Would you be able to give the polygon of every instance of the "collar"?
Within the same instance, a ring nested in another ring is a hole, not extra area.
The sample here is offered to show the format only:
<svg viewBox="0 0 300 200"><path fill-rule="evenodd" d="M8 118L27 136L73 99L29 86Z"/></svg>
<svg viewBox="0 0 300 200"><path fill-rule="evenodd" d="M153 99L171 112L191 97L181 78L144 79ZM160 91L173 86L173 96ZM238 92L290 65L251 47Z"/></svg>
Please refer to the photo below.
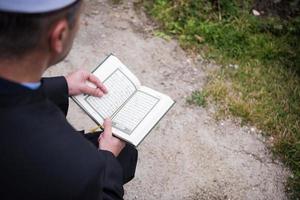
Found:
<svg viewBox="0 0 300 200"><path fill-rule="evenodd" d="M22 83L20 84L30 89L34 90L38 89L41 85L41 82L24 82L26 83Z"/></svg>

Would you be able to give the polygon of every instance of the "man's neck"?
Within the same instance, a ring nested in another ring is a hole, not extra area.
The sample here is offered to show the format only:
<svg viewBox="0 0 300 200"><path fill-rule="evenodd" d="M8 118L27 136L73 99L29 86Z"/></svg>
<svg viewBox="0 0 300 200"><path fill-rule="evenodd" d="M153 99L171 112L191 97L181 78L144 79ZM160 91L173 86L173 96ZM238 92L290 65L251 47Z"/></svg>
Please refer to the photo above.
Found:
<svg viewBox="0 0 300 200"><path fill-rule="evenodd" d="M39 55L32 53L34 54L27 55L21 58L9 59L0 59L0 77L4 78L5 79L19 83L33 82L37 82L40 81L42 75L47 68L48 64L48 59L44 56Z"/></svg>

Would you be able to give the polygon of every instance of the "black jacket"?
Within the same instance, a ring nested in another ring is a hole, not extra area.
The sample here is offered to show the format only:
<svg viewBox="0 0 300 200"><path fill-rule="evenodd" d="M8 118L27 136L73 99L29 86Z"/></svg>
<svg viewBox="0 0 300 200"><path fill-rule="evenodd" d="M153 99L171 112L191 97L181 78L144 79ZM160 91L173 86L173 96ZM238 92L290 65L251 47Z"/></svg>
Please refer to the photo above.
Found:
<svg viewBox="0 0 300 200"><path fill-rule="evenodd" d="M118 160L110 152L99 150L74 129L66 120L65 115L68 109L68 88L64 77L42 79L42 86L36 90L30 90L18 84L0 78L0 182L0 199L49 199L53 200L62 199L66 200L71 199L123 199L123 170Z"/></svg>

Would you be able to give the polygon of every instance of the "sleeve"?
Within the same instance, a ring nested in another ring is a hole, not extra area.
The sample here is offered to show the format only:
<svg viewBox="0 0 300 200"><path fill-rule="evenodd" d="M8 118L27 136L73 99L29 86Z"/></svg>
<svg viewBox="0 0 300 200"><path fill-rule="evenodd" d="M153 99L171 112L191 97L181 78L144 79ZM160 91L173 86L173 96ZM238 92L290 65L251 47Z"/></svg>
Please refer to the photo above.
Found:
<svg viewBox="0 0 300 200"><path fill-rule="evenodd" d="M66 80L64 76L58 76L60 77L42 78L41 83L42 81L42 87L47 97L60 108L65 115L67 115L67 113L69 105L69 101L68 86Z"/></svg>
<svg viewBox="0 0 300 200"><path fill-rule="evenodd" d="M102 199L105 200L122 200L123 198L124 193L123 184L123 170L119 162L118 161L111 152L102 150L99 150L99 154L105 159L105 166L103 171L102 182Z"/></svg>
<svg viewBox="0 0 300 200"><path fill-rule="evenodd" d="M126 145L117 158L117 159L121 166L123 170L123 184L125 184L132 180L134 178L136 169L138 156L138 152L134 146L130 144L126 143ZM102 132L91 133L85 134L81 131L80 133L89 141L98 148L98 138L99 136Z"/></svg>

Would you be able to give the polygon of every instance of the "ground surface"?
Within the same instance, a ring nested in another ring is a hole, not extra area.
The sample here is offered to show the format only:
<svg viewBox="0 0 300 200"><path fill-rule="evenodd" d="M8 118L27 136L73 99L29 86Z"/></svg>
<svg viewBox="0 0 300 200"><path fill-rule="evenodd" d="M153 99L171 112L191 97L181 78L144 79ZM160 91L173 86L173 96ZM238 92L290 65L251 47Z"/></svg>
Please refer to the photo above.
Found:
<svg viewBox="0 0 300 200"><path fill-rule="evenodd" d="M219 122L214 120L209 110L186 104L186 99L192 91L201 88L205 81L205 70L213 65L200 60L196 61L189 58L179 46L176 41L166 41L151 35L153 25L142 12L135 12L132 1L125 1L121 4L113 5L111 1L99 0L89 0L81 22L81 28L71 53L65 61L47 72L48 76L66 74L80 67L91 70L111 52L121 59L139 78L143 84L156 89L171 96L177 102L175 106L143 142L138 148L139 152L139 159L135 179L125 186L125 199L165 200L198 199L286 199L284 191L284 183L289 172L277 161L273 161L270 153L264 143L264 138L257 133L254 128L241 127L230 120ZM71 123L78 129L84 129L88 130L95 125L72 101L68 117Z"/></svg>

